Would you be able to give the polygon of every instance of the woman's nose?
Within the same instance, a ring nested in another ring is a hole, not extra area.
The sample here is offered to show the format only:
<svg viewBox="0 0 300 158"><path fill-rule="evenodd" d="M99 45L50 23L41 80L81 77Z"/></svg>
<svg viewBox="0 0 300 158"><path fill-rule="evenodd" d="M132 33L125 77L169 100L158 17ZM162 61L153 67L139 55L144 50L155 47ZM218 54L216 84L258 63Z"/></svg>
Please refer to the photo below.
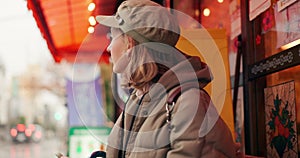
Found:
<svg viewBox="0 0 300 158"><path fill-rule="evenodd" d="M111 52L111 42L106 49L108 52Z"/></svg>

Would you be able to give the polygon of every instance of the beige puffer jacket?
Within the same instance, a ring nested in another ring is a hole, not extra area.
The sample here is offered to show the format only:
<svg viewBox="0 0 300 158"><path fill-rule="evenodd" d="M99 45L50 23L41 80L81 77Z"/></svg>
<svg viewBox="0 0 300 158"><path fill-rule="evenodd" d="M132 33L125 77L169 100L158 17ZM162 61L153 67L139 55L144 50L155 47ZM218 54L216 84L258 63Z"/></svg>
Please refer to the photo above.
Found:
<svg viewBox="0 0 300 158"><path fill-rule="evenodd" d="M124 116L124 130L122 130L122 114L118 119L108 139L107 158L117 158L120 150L126 146L125 158L204 158L223 158L228 157L232 158L236 157L233 139L230 131L218 114L213 106L210 106L210 97L204 91L199 89L207 85L211 80L210 71L206 64L202 63L198 57L192 57L188 60L181 62L172 68L173 72L169 71L162 76L158 82L150 88L149 92L139 99L134 91L126 105L126 112ZM165 105L168 94L172 93L176 86L184 84L190 82L194 82L201 87L192 88L182 93L176 102L172 115L171 124L166 123L166 112Z"/></svg>

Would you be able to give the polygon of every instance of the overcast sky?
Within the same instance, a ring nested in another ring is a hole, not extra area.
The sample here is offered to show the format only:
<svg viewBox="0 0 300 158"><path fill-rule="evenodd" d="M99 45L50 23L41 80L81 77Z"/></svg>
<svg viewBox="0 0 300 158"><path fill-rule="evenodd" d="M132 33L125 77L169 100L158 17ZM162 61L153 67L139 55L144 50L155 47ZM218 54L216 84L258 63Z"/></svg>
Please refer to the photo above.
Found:
<svg viewBox="0 0 300 158"><path fill-rule="evenodd" d="M46 63L53 60L51 55L48 49L45 41L42 37L40 32L32 15L31 11L28 11L25 0L0 0L0 57L5 66L6 70L7 76L13 76L23 72L28 64L41 64Z"/></svg>

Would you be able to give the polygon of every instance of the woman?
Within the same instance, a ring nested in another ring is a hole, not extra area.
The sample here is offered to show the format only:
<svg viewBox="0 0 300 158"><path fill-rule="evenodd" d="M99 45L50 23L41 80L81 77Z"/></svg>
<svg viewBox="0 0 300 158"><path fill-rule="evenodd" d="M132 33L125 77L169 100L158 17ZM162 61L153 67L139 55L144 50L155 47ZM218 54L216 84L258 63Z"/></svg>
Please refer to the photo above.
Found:
<svg viewBox="0 0 300 158"><path fill-rule="evenodd" d="M212 79L208 66L197 57L188 56L176 49L175 46L179 38L180 33L180 29L175 17L165 8L154 2L147 0L129 0L122 3L119 7L115 16L97 16L96 19L101 24L111 27L111 32L112 40L108 48L111 54L113 65L113 72L122 74L122 85L133 90L127 102L123 112L117 121L108 139L107 157L117 158L118 157L138 158L145 157L155 157L159 158L168 157L172 158L189 157L237 157L237 148L234 142L229 129L220 117L211 103L209 95L203 89ZM178 87L185 87L189 84L189 88L182 91L178 98L172 101L175 103L166 107L166 102Z"/></svg>

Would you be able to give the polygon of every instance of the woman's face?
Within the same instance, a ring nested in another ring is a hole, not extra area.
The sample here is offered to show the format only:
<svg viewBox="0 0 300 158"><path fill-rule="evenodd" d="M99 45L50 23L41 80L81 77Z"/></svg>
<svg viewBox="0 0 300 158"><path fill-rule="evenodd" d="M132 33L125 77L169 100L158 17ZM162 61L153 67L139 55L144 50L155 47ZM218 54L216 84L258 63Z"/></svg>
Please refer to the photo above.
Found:
<svg viewBox="0 0 300 158"><path fill-rule="evenodd" d="M125 38L126 38L120 30L112 28L111 31L111 37L112 39L110 44L107 49L110 52L113 64L115 64L126 50L127 50L128 45Z"/></svg>

